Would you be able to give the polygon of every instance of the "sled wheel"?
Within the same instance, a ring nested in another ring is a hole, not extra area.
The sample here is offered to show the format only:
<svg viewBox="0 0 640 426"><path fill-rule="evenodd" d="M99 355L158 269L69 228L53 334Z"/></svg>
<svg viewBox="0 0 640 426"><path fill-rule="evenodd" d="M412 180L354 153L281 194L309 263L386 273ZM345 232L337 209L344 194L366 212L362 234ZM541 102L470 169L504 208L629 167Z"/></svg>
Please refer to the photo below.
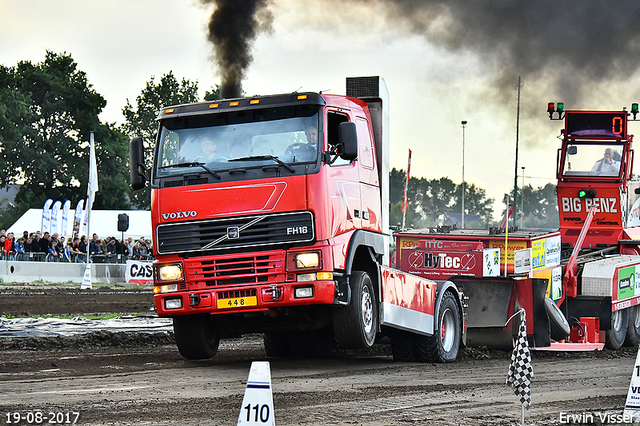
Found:
<svg viewBox="0 0 640 426"><path fill-rule="evenodd" d="M371 347L375 342L378 324L378 308L371 278L367 272L361 271L354 271L351 276L350 283L352 292L351 305L336 307L332 313L333 326L336 340L340 347L347 349L366 349Z"/></svg>
<svg viewBox="0 0 640 426"><path fill-rule="evenodd" d="M624 344L627 346L634 346L640 343L640 306L637 305L629 308L629 315L626 339Z"/></svg>
<svg viewBox="0 0 640 426"><path fill-rule="evenodd" d="M611 328L606 331L606 347L612 350L616 350L620 348L624 342L627 332L627 330L629 309L625 309L612 312L611 317Z"/></svg>
<svg viewBox="0 0 640 426"><path fill-rule="evenodd" d="M460 311L456 302L455 297L452 293L447 292L443 297L438 309L438 326L433 335L428 337L424 336L416 336L416 350L419 362L453 362L457 357L460 346L461 338L461 318Z"/></svg>
<svg viewBox="0 0 640 426"><path fill-rule="evenodd" d="M545 310L549 319L551 330L551 339L558 341L566 339L570 332L570 327L566 319L557 305L551 298L545 296L544 302Z"/></svg>
<svg viewBox="0 0 640 426"><path fill-rule="evenodd" d="M213 323L208 315L190 315L186 316L178 316L173 318L173 325L175 338L178 349L181 355L186 358L194 360L199 359L207 359L215 356L218 349L220 338L220 333L217 327Z"/></svg>

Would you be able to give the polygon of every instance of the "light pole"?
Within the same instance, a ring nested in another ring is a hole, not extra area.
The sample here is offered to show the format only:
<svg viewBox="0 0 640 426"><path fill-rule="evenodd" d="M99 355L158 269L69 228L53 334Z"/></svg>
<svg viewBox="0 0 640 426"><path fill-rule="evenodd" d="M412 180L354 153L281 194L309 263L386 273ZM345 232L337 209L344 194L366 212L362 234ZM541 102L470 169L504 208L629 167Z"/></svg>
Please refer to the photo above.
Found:
<svg viewBox="0 0 640 426"><path fill-rule="evenodd" d="M521 219L520 228L523 228L524 207L524 194L525 180L524 182L525 177L524 172L525 174L525 166L522 166L522 182L521 207Z"/></svg>
<svg viewBox="0 0 640 426"><path fill-rule="evenodd" d="M461 216L461 226L463 230L465 226L465 187L464 166L465 144L465 129L467 124L466 120L461 121L462 129L462 186L462 195L461 199L462 203Z"/></svg>

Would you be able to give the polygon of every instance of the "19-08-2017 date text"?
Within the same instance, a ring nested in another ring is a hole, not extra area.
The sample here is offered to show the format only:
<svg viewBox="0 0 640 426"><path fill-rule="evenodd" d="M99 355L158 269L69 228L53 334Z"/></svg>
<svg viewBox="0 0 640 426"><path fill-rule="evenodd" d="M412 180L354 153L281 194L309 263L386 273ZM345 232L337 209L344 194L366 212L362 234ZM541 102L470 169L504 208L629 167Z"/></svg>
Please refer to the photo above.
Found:
<svg viewBox="0 0 640 426"><path fill-rule="evenodd" d="M6 412L4 416L3 423L16 425L21 424L29 425L36 424L76 424L80 416L80 412L66 412L28 411L26 412Z"/></svg>

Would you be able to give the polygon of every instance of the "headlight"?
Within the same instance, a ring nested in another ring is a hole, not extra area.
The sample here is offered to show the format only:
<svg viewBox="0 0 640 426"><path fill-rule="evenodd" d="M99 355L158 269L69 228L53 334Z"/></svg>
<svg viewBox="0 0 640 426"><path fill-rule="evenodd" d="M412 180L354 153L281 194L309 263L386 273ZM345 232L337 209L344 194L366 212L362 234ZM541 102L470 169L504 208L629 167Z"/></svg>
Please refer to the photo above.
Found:
<svg viewBox="0 0 640 426"><path fill-rule="evenodd" d="M184 280L183 266L179 263L174 264L165 264L157 266L157 277L158 281L180 281Z"/></svg>
<svg viewBox="0 0 640 426"><path fill-rule="evenodd" d="M172 309L181 309L182 307L182 299L165 299L164 301L165 305L165 309L169 310Z"/></svg>
<svg viewBox="0 0 640 426"><path fill-rule="evenodd" d="M320 251L315 251L311 252L303 252L287 253L287 257L286 266L287 271L294 271L304 269L318 269L322 268L322 256Z"/></svg>
<svg viewBox="0 0 640 426"><path fill-rule="evenodd" d="M155 286L153 290L154 294L159 294L164 293L177 292L178 290L178 285L176 284L169 284L167 285Z"/></svg>
<svg viewBox="0 0 640 426"><path fill-rule="evenodd" d="M299 287L295 289L294 296L296 298L308 298L313 297L313 287Z"/></svg>

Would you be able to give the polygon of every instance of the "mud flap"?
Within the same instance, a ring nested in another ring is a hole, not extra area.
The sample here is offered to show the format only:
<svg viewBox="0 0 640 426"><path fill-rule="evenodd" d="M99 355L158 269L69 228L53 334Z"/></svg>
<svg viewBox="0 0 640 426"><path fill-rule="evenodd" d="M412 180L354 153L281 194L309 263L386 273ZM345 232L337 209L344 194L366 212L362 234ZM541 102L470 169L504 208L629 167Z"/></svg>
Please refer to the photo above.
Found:
<svg viewBox="0 0 640 426"><path fill-rule="evenodd" d="M467 306L465 310L466 316L467 346L479 346L483 345L493 348L503 348L510 349L512 346L511 327L505 327L504 325L508 318L511 310L514 283L512 279L495 277L480 278L476 277L454 277L449 280L454 282L458 288L464 295Z"/></svg>
<svg viewBox="0 0 640 426"><path fill-rule="evenodd" d="M551 332L549 319L547 315L544 303L548 281L547 279L532 279L533 311L533 336L528 339L530 340L534 340L529 342L532 347L547 347L551 345ZM517 330L515 326L513 330Z"/></svg>

